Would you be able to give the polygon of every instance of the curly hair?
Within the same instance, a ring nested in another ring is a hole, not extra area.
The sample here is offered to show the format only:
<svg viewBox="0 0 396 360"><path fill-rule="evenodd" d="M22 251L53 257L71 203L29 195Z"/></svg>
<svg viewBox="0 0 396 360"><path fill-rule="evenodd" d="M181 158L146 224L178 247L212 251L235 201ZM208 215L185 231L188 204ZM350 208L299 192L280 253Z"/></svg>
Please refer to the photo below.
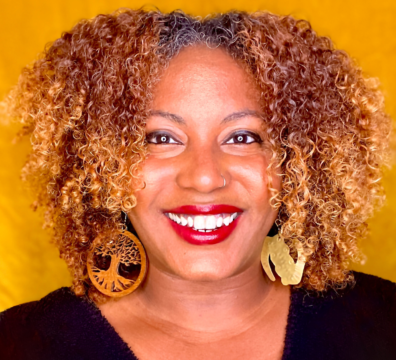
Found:
<svg viewBox="0 0 396 360"><path fill-rule="evenodd" d="M318 291L331 287L343 287L354 278L348 268L350 261L359 261L362 257L357 241L367 233L367 220L384 199L381 181L383 165L387 163L389 156L388 144L391 130L391 120L384 110L383 96L375 79L365 79L360 69L345 52L335 49L329 38L317 36L307 21L261 12L250 13L236 11L197 19L179 11L168 14L138 10L124 10L80 22L45 49L41 57L23 70L17 86L12 90L7 99L10 113L24 124L20 135L31 135L32 151L22 171L22 178L30 182L37 196L34 206L45 208L45 225L53 230L53 239L73 276L73 289L77 296L87 295L96 302L105 302L108 298L96 290L87 275L87 255L96 243L99 235L124 228L121 215L136 205L135 191L141 188L141 164L146 159L145 122L153 88L170 60L185 47L198 44L221 48L242 64L260 88L267 140L273 154L268 171L272 206L279 211L277 224L295 259L299 248L306 263L302 282L297 286ZM277 192L271 185L271 175L275 169L282 177L282 190Z"/></svg>

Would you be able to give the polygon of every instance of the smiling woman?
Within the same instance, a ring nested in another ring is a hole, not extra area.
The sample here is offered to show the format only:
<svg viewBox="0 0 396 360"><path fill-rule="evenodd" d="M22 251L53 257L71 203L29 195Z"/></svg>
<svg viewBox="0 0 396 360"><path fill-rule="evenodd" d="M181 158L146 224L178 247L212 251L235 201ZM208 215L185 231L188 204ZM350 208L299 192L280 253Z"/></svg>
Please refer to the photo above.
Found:
<svg viewBox="0 0 396 360"><path fill-rule="evenodd" d="M162 264L170 274L174 273L181 277L187 274L197 280L226 278L241 273L247 264L256 263L262 242L275 220L277 213L270 205L266 170L272 156L264 142L265 134L259 100L259 94L253 81L247 76L246 71L222 49L210 49L204 45L197 45L184 50L171 61L153 92L152 111L146 122L146 127L149 155L143 166L144 181L148 184L144 190L136 193L137 204L128 214L138 233L145 233L147 250L150 254L150 263L156 267ZM200 245L219 244L215 247L191 247L190 243ZM275 188L280 189L280 179L277 177ZM179 243L182 238L188 243ZM170 214L169 221L164 215ZM176 215L176 222L171 218ZM164 236L158 237L159 232Z"/></svg>
<svg viewBox="0 0 396 360"><path fill-rule="evenodd" d="M125 10L83 21L52 44L38 62L24 70L18 85L8 96L8 108L24 125L21 135L31 135L33 150L23 170L24 179L31 181L38 194L35 205L46 208L45 224L53 228L56 243L73 276L73 286L55 291L39 301L14 307L0 314L0 356L15 359L316 359L392 359L396 351L396 286L393 282L348 270L349 262L361 259L357 240L365 235L367 219L383 201L382 167L387 161L391 121L384 111L383 98L375 81L363 77L360 70L343 51L334 49L330 39L318 37L307 22L265 13L232 12L200 20L180 12L166 13Z"/></svg>

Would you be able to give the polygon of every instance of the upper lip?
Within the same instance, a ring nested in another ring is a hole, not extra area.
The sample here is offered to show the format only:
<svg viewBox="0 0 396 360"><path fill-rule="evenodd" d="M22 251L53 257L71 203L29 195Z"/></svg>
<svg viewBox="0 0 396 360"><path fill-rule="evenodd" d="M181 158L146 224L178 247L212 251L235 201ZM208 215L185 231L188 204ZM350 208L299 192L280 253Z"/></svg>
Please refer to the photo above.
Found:
<svg viewBox="0 0 396 360"><path fill-rule="evenodd" d="M228 213L243 212L243 210L237 207L231 205L223 204L210 204L206 205L185 205L175 208L163 211L177 214L205 215L211 215L223 213Z"/></svg>

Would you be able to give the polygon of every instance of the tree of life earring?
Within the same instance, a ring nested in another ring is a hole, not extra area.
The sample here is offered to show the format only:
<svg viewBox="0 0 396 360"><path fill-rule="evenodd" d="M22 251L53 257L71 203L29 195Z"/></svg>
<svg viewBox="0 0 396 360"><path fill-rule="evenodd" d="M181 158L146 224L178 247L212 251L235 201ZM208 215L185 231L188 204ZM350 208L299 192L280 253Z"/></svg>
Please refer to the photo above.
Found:
<svg viewBox="0 0 396 360"><path fill-rule="evenodd" d="M111 297L121 297L132 293L141 283L144 279L147 271L148 260L143 246L139 239L129 230L118 232L110 238L105 236L102 240L100 244L95 246L89 253L87 261L88 274L94 286L102 293ZM129 219L125 213L125 223Z"/></svg>

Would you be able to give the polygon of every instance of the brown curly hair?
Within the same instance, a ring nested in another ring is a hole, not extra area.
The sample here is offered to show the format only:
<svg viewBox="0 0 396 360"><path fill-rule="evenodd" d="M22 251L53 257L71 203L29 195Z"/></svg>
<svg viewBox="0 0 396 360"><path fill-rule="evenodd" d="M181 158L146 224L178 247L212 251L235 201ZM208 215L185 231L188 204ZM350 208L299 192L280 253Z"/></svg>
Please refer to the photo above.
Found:
<svg viewBox="0 0 396 360"><path fill-rule="evenodd" d="M383 202L382 167L388 158L388 141L391 129L391 119L385 114L383 97L375 80L364 78L361 71L346 53L335 49L328 38L317 36L308 22L265 12L248 13L235 11L202 19L189 16L180 11L164 14L158 11L124 10L82 21L46 48L40 59L24 69L17 85L7 97L10 113L24 124L20 135L31 135L32 149L21 176L31 183L38 196L34 207L45 207L45 225L54 230L54 239L73 276L73 290L79 296L87 294L98 303L108 299L94 288L87 275L86 258L99 235L121 229L123 225L121 214L136 206L135 191L143 186L140 180L141 163L146 159L145 125L152 90L171 58L186 46L202 43L223 49L246 68L253 77L261 91L261 105L265 119L267 139L273 155L268 174L274 169L282 174L282 190L278 192L270 186L272 207L279 209L277 224L295 259L300 247L306 262L303 279L299 286L320 291L330 287L343 287L354 278L348 270L349 262L362 259L356 242L367 232L367 220L375 208Z"/></svg>

